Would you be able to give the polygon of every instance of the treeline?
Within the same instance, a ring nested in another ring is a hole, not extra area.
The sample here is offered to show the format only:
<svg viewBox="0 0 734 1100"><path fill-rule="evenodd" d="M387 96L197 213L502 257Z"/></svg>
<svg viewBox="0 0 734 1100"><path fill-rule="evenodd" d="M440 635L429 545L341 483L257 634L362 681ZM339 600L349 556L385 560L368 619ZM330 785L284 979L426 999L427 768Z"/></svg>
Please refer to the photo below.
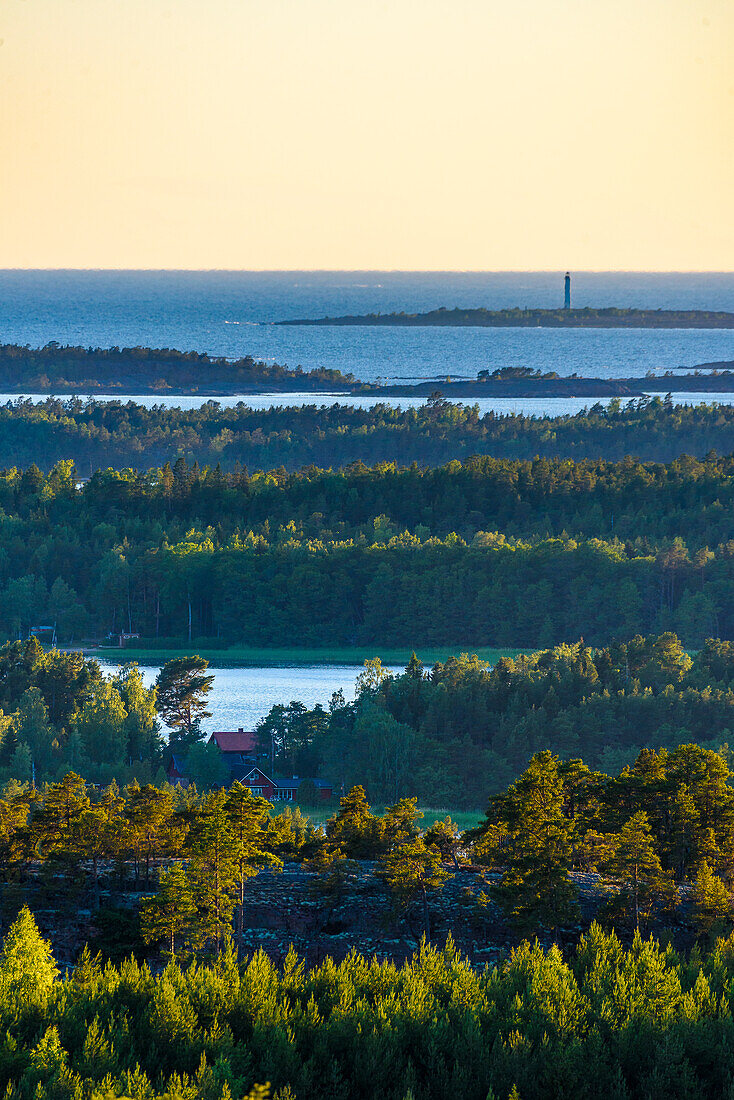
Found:
<svg viewBox="0 0 734 1100"><path fill-rule="evenodd" d="M577 414L552 417L489 413L480 415L476 406L455 404L436 398L417 408L407 410L381 403L367 410L348 405L279 406L257 411L242 404L226 408L211 399L196 409L167 408L159 404L152 409L133 403L48 399L38 405L21 397L0 407L0 464L21 466L35 463L48 472L59 460L72 458L84 475L101 466L154 466L183 457L188 463L233 470L237 464L255 469L345 466L353 462L434 465L479 454L526 460L536 457L619 460L634 454L638 459L668 462L686 453L703 457L712 452L734 452L734 405L677 406L661 398L633 400L623 407L617 399L605 408L598 404Z"/></svg>
<svg viewBox="0 0 734 1100"><path fill-rule="evenodd" d="M349 704L337 693L328 708L307 709L299 702L274 707L258 728L264 762L274 750L276 765L286 774L327 775L337 789L362 784L377 804L416 795L423 805L476 808L483 805L487 792L498 792L512 781L533 754L548 749L566 759L580 756L593 768L616 774L646 749L659 745L671 750L692 740L727 755L734 742L734 644L709 640L691 661L673 634L636 638L593 651L582 642L512 659L503 658L493 667L466 654L426 670L415 656L401 676L391 677L377 660L368 662L358 681L357 699Z"/></svg>
<svg viewBox="0 0 734 1100"><path fill-rule="evenodd" d="M370 468L359 463L336 472L309 468L298 474L190 468L184 460L142 473L131 470L98 472L82 486L71 462L62 462L46 476L35 466L0 473L0 630L7 637L27 636L32 625L51 621L65 641L123 631L148 637L289 646L297 636L303 645L364 644L538 647L581 636L596 645L637 633L677 631L689 646L699 647L707 637L734 635L734 543L729 519L734 495L734 459L710 457L703 461L685 457L668 464L475 459L426 470L387 463Z"/></svg>
<svg viewBox="0 0 734 1100"><path fill-rule="evenodd" d="M234 360L198 352L140 347L106 349L63 345L52 341L41 348L18 345L0 345L0 389L10 392L80 391L85 392L209 392L233 393L278 390L323 390L335 386L352 388L357 384L352 376L333 369L320 368L304 371L258 361L249 356Z"/></svg>
<svg viewBox="0 0 734 1100"><path fill-rule="evenodd" d="M645 750L615 777L591 769L577 757L563 763L547 749L534 755L520 778L491 800L483 823L462 835L449 817L422 830L415 797L398 799L380 816L372 811L361 785L350 789L324 827L316 827L296 808L274 813L272 805L240 783L199 794L196 787L89 785L73 771L43 788L10 782L0 800L0 878L13 895L42 898L62 911L84 885L95 909L100 911L102 887L108 913L134 900L140 919L134 940L170 957L218 955L234 946L240 959L245 951L249 881L263 871L282 872L284 861L297 862L312 876L310 894L327 915L374 875L383 884L383 915L395 929L405 920L413 936L431 938L436 900L454 872L469 864L476 876L443 933L465 934L467 922L484 942L507 931L569 942L594 917L629 938L641 929L668 927L679 943L730 932L734 923L734 794L729 767L722 754L686 743L672 750ZM581 886L585 886L585 918L580 912Z"/></svg>

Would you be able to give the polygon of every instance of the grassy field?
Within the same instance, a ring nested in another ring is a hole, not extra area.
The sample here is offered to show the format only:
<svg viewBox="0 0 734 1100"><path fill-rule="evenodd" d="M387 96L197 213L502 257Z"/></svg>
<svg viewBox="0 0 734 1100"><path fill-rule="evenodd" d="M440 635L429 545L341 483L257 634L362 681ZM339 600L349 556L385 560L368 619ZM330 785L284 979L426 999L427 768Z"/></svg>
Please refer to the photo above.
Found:
<svg viewBox="0 0 734 1100"><path fill-rule="evenodd" d="M395 648L375 646L366 647L300 648L267 648L236 646L225 649L199 648L194 641L190 647L178 649L160 649L101 647L85 650L88 654L102 660L133 661L143 664L160 664L172 658L197 653L209 660L212 667L257 667L311 665L345 665L362 666L365 660L379 656L385 665L406 666L412 651L408 648ZM513 657L524 651L517 649L457 645L453 646L426 647L418 650L418 656L427 667L450 657L467 651L492 664L504 656Z"/></svg>
<svg viewBox="0 0 734 1100"><path fill-rule="evenodd" d="M420 822L421 829L428 829L436 820L444 820L448 815L462 832L475 827L484 816L480 811L457 811L449 809L440 809L419 807L424 815ZM338 811L336 807L321 809L302 808L302 812L316 825L322 825ZM373 813L380 815L384 814L385 806L371 806ZM275 803L277 813L280 805Z"/></svg>

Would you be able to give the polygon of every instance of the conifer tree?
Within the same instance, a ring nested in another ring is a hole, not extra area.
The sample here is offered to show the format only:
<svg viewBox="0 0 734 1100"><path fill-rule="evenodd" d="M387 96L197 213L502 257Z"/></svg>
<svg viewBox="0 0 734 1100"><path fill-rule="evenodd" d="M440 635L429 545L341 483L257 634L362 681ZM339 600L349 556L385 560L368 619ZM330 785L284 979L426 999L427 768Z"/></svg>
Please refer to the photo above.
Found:
<svg viewBox="0 0 734 1100"><path fill-rule="evenodd" d="M214 680L213 675L206 673L210 663L198 654L190 657L176 658L167 661L161 669L156 680L156 707L164 722L172 729L171 748L185 747L197 742L202 736L200 726L202 720L211 715L207 708L207 698Z"/></svg>
<svg viewBox="0 0 734 1100"><path fill-rule="evenodd" d="M462 843L461 833L456 825L448 815L444 820L437 820L427 829L424 837L426 844L436 847L444 859L450 858L456 870L459 870L458 853Z"/></svg>
<svg viewBox="0 0 734 1100"><path fill-rule="evenodd" d="M99 907L99 862L106 858L114 858L122 849L125 839L125 822L122 815L124 802L114 781L103 790L98 800L80 813L79 820L80 846L92 864L93 884L95 907Z"/></svg>
<svg viewBox="0 0 734 1100"><path fill-rule="evenodd" d="M714 930L723 932L733 916L732 897L721 879L711 871L707 862L703 861L699 868L692 895L694 920L699 931L708 935Z"/></svg>
<svg viewBox="0 0 734 1100"><path fill-rule="evenodd" d="M536 930L539 924L554 931L575 918L577 911L575 888L569 877L571 854L571 825L564 812L564 790L557 759L548 750L534 755L526 771L507 792L507 814L509 830L509 842L503 858L507 868L495 893L506 912L519 929Z"/></svg>
<svg viewBox="0 0 734 1100"><path fill-rule="evenodd" d="M211 942L218 954L221 950L225 938L231 934L233 910L236 902L238 882L238 867L235 855L235 839L231 821L226 808L227 791L219 790L206 796L200 816L196 822L191 835L189 873L197 909L197 925L198 941L203 946Z"/></svg>
<svg viewBox="0 0 734 1100"><path fill-rule="evenodd" d="M24 907L6 935L0 957L0 989L3 997L17 998L24 1004L42 1004L48 996L59 973L49 943L41 937L34 919L28 908Z"/></svg>
<svg viewBox="0 0 734 1100"><path fill-rule="evenodd" d="M186 935L193 927L197 912L191 885L185 870L180 864L176 864L161 873L157 895L143 899L141 906L141 934L145 943L153 943L165 939L170 957L175 959L177 938Z"/></svg>
<svg viewBox="0 0 734 1100"><path fill-rule="evenodd" d="M429 894L440 890L448 877L448 872L443 868L440 855L436 848L426 845L422 837L416 837L393 848L382 860L382 874L399 908L404 911L417 899L421 901L424 933L428 940L431 936L430 919L428 903Z"/></svg>
<svg viewBox="0 0 734 1100"><path fill-rule="evenodd" d="M664 871L657 853L655 841L651 831L647 816L644 812L638 812L627 821L618 835L614 850L605 868L613 875L622 880L630 911L634 921L634 928L639 931L641 916L648 917L654 909L674 905L676 899L671 872Z"/></svg>
<svg viewBox="0 0 734 1100"><path fill-rule="evenodd" d="M150 784L140 787L136 781L125 787L125 813L129 842L135 857L136 881L139 875L141 864L144 864L146 888L150 883L150 870L154 861L164 855L172 855L176 853L184 831L182 822L173 816L173 797L170 790L162 790Z"/></svg>
<svg viewBox="0 0 734 1100"><path fill-rule="evenodd" d="M238 957L242 954L243 945L245 890L246 881L266 865L276 869L282 869L282 861L265 850L265 830L263 826L273 806L262 798L255 798L247 787L239 783L234 783L226 795L225 806L232 832L232 854L236 871L237 905L237 943Z"/></svg>
<svg viewBox="0 0 734 1100"><path fill-rule="evenodd" d="M382 846L382 825L379 819L372 814L363 787L355 786L341 799L338 813L327 822L326 829L327 843L341 849L347 857L369 859L378 855Z"/></svg>
<svg viewBox="0 0 734 1100"><path fill-rule="evenodd" d="M77 773L70 772L59 782L48 787L43 798L43 802L34 815L31 825L31 835L37 850L42 859L50 858L64 863L69 867L75 866L84 856L81 829L82 814L89 809L90 804L85 781Z"/></svg>

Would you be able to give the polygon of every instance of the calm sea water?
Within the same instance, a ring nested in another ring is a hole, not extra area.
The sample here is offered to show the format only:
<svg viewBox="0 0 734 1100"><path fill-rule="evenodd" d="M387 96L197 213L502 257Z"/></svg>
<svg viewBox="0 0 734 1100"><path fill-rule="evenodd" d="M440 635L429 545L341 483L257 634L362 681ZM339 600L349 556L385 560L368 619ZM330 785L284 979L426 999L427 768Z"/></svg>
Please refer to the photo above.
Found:
<svg viewBox="0 0 734 1100"><path fill-rule="evenodd" d="M407 381L444 377L475 377L478 370L515 365L611 378L734 358L734 331L475 329L278 328L269 323L281 319L392 310L421 311L440 306L551 307L562 304L563 273L248 272L202 272L0 271L0 341L40 346L51 340L87 346L163 346L235 357L247 354L293 367L334 367L366 380ZM611 305L653 308L704 308L734 311L734 273L674 274L577 273L573 275L573 305Z"/></svg>
<svg viewBox="0 0 734 1100"><path fill-rule="evenodd" d="M206 732L239 728L252 729L277 704L287 704L294 700L300 701L310 708L320 703L327 709L332 694L341 688L347 701L354 700L356 679L360 671L360 667L341 665L286 667L211 668L215 678L208 702L213 716L205 722ZM150 686L158 674L159 666L141 665L140 669L146 685ZM118 665L107 661L101 661L102 668L110 674ZM403 667L392 669L397 673L403 673Z"/></svg>

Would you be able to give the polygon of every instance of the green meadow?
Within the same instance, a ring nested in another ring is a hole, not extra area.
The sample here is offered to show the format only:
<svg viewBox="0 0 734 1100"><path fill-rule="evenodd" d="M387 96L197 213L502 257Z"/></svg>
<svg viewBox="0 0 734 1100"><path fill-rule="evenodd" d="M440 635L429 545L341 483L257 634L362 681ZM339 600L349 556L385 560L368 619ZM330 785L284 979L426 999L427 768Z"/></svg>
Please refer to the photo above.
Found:
<svg viewBox="0 0 734 1100"><path fill-rule="evenodd" d="M170 659L197 653L208 660L213 667L259 667L305 665L352 665L356 667L363 665L364 661L379 656L384 665L406 666L411 656L411 649L374 646L365 647L283 648L270 648L239 646L213 649L199 646L194 642L183 648L140 648L96 647L87 651L89 655L108 660L133 661L143 664L160 664ZM524 650L513 648L479 647L467 645L418 647L417 654L426 666L446 661L449 657L469 652L490 663L494 663L502 657L514 657Z"/></svg>

